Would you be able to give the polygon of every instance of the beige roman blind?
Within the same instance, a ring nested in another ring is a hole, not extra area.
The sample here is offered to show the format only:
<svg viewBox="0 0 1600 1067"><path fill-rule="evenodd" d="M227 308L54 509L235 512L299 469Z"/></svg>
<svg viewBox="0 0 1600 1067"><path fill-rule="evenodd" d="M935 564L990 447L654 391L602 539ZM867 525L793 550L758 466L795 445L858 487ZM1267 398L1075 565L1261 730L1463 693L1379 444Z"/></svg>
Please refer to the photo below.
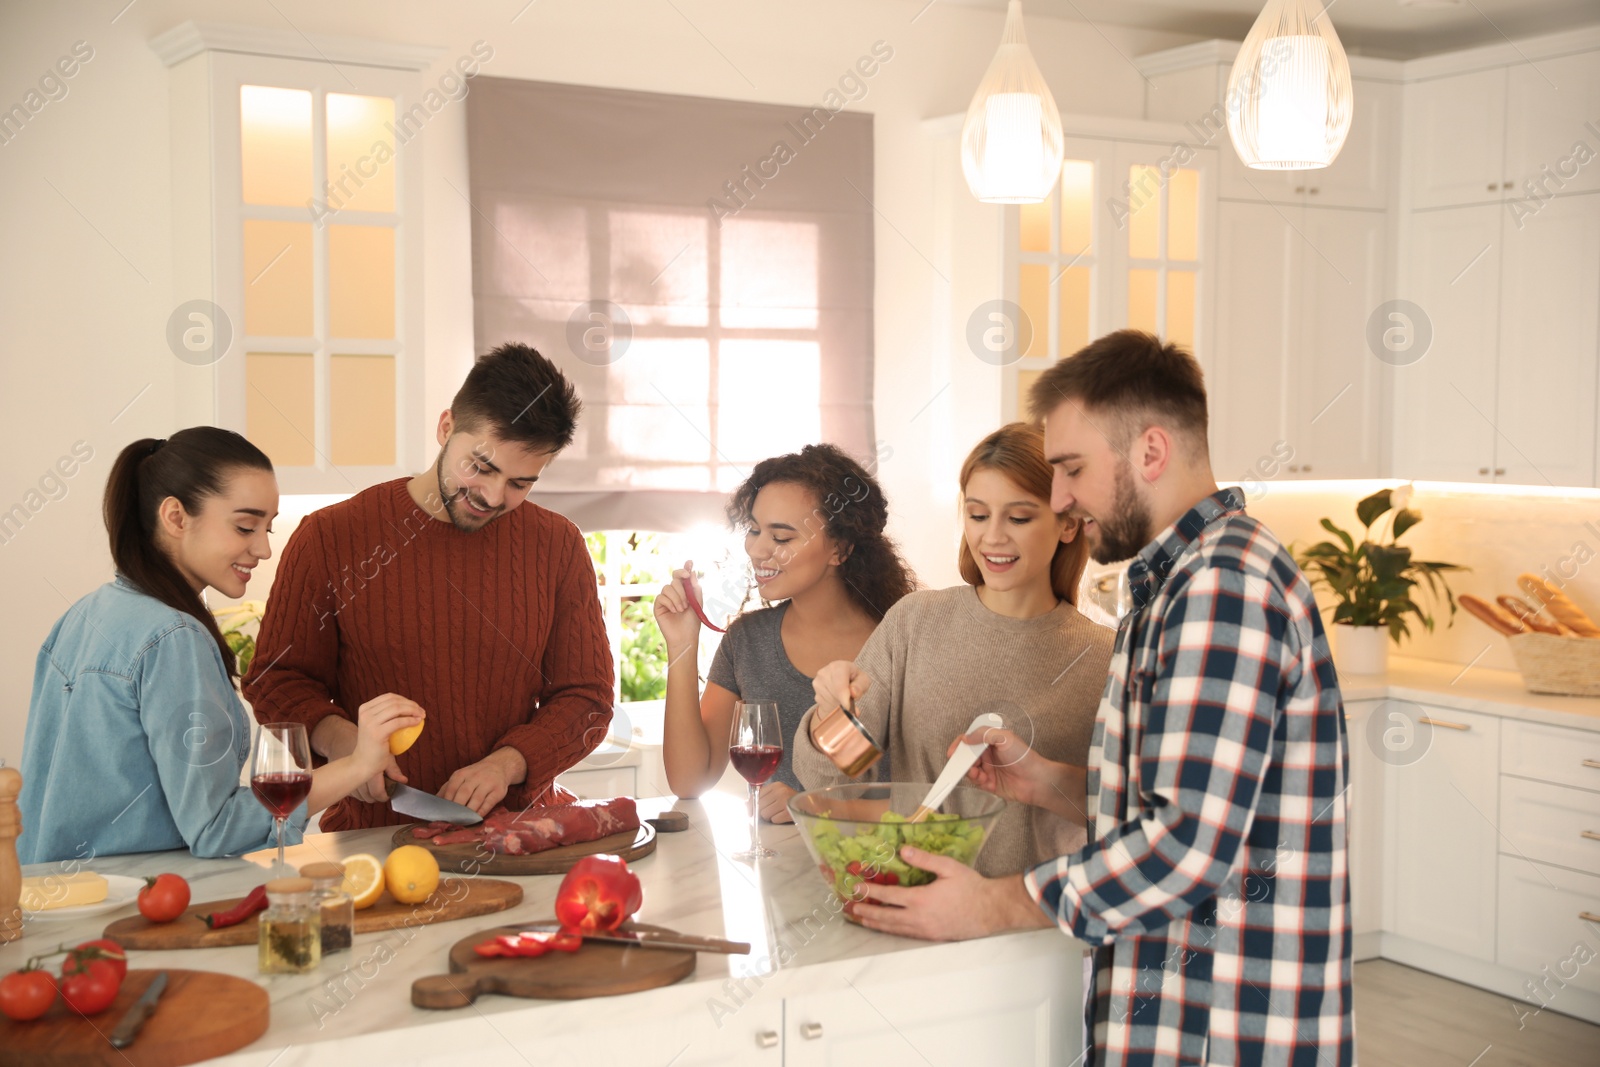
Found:
<svg viewBox="0 0 1600 1067"><path fill-rule="evenodd" d="M586 405L575 442L548 469L532 498L586 528L680 530L721 518L724 497L760 459L823 440L838 444L865 461L873 456L873 132L871 115L484 77L479 77L467 99L476 345L480 353L508 340L533 344L574 380Z"/></svg>

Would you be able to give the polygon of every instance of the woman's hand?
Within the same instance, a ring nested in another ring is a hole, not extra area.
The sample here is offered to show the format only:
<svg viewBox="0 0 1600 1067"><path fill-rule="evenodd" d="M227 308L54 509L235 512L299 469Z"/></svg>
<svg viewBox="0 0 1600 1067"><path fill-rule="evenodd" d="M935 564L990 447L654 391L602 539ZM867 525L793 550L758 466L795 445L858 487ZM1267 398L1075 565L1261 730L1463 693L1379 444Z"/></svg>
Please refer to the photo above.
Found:
<svg viewBox="0 0 1600 1067"><path fill-rule="evenodd" d="M398 730L418 725L425 719L425 710L413 701L394 693L385 693L365 703L358 708L357 742L351 757L369 780L362 788L372 797L372 802L383 802L387 797L377 795L383 788L381 779L385 776L399 782L407 781L388 749L388 738Z"/></svg>
<svg viewBox="0 0 1600 1067"><path fill-rule="evenodd" d="M692 560L686 560L683 568L673 571L672 580L656 596L653 606L654 618L667 646L669 662L675 661L680 652L697 645L701 623L689 605L685 585L693 581Z"/></svg>
<svg viewBox="0 0 1600 1067"><path fill-rule="evenodd" d="M828 714L848 701L852 708L862 695L868 691L872 683L871 678L851 661L835 661L826 665L818 671L813 680L817 711L813 718L813 724L822 716Z"/></svg>
<svg viewBox="0 0 1600 1067"><path fill-rule="evenodd" d="M782 782L768 782L759 788L759 807L760 817L767 822L778 824L792 823L793 819L787 809L787 801L796 794L796 790Z"/></svg>

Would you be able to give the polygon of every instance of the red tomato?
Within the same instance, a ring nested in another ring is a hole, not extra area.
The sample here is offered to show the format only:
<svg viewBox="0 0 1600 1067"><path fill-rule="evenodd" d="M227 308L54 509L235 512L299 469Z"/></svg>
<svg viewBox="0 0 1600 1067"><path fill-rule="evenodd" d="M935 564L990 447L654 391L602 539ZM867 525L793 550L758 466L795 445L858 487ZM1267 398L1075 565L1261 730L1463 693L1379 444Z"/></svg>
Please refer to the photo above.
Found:
<svg viewBox="0 0 1600 1067"><path fill-rule="evenodd" d="M43 1015L56 998L57 989L54 977L47 971L35 969L12 972L0 980L0 1012L15 1020L24 1021L35 1019Z"/></svg>
<svg viewBox="0 0 1600 1067"><path fill-rule="evenodd" d="M190 887L184 879L175 874L165 873L153 878L146 878L146 886L139 891L137 904L140 912L150 922L161 923L173 921L183 914L190 902Z"/></svg>
<svg viewBox="0 0 1600 1067"><path fill-rule="evenodd" d="M60 992L67 1004L82 1015L94 1015L107 1009L115 999L121 984L115 965L104 959L92 958L81 962L78 972L60 981Z"/></svg>
<svg viewBox="0 0 1600 1067"><path fill-rule="evenodd" d="M118 942L110 939L102 938L82 943L69 953L63 961L61 968L62 977L66 978L86 968L87 962L92 959L102 959L111 964L116 971L119 982L125 978L127 971L127 960L125 952Z"/></svg>

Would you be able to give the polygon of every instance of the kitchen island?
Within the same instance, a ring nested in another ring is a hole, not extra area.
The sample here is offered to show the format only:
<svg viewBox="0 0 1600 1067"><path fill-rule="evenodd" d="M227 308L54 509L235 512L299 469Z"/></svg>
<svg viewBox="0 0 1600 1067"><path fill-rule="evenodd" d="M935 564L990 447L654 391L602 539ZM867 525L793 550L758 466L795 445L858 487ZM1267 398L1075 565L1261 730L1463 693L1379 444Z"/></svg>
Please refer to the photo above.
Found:
<svg viewBox="0 0 1600 1067"><path fill-rule="evenodd" d="M446 952L458 940L497 926L551 918L560 876L514 878L526 895L516 909L476 918L356 936L353 949L327 959L311 975L258 976L255 946L129 953L130 968L208 970L257 980L271 996L271 1026L261 1040L215 1063L283 1067L323 1063L521 1065L623 1063L646 1065L766 1064L800 1067L811 1064L1065 1064L1080 1054L1083 946L1051 929L1022 932L962 943L933 944L872 932L843 919L794 826L763 825L761 838L780 855L754 867L727 858L747 842L748 818L742 799L717 792L692 802L663 797L639 802L641 818L674 808L690 815L690 830L659 836L656 852L631 864L645 886L640 920L684 932L749 942L749 956L699 955L695 973L675 985L640 993L576 1001L540 1001L489 995L458 1011L429 1011L411 1007L411 981L447 971ZM101 874L151 875L170 870L190 880L195 902L240 896L261 881L275 850L231 860L198 860L184 852L107 857L86 865ZM75 922L31 920L21 941L0 948L0 967L9 972L30 956L94 937L112 920L137 913L132 906ZM389 851L393 828L314 835L288 853L292 865L368 852L381 857ZM29 875L51 874L53 864L27 866Z"/></svg>

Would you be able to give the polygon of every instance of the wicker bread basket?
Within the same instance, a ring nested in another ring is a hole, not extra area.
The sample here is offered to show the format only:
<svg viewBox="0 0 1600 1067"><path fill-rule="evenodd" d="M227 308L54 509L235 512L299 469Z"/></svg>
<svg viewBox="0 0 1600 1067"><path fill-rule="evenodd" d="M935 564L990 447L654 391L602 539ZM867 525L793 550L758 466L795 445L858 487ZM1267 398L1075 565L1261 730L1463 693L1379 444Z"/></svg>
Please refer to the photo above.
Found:
<svg viewBox="0 0 1600 1067"><path fill-rule="evenodd" d="M1600 696L1600 639L1568 637L1534 632L1509 636L1508 641L1529 692L1575 696Z"/></svg>

